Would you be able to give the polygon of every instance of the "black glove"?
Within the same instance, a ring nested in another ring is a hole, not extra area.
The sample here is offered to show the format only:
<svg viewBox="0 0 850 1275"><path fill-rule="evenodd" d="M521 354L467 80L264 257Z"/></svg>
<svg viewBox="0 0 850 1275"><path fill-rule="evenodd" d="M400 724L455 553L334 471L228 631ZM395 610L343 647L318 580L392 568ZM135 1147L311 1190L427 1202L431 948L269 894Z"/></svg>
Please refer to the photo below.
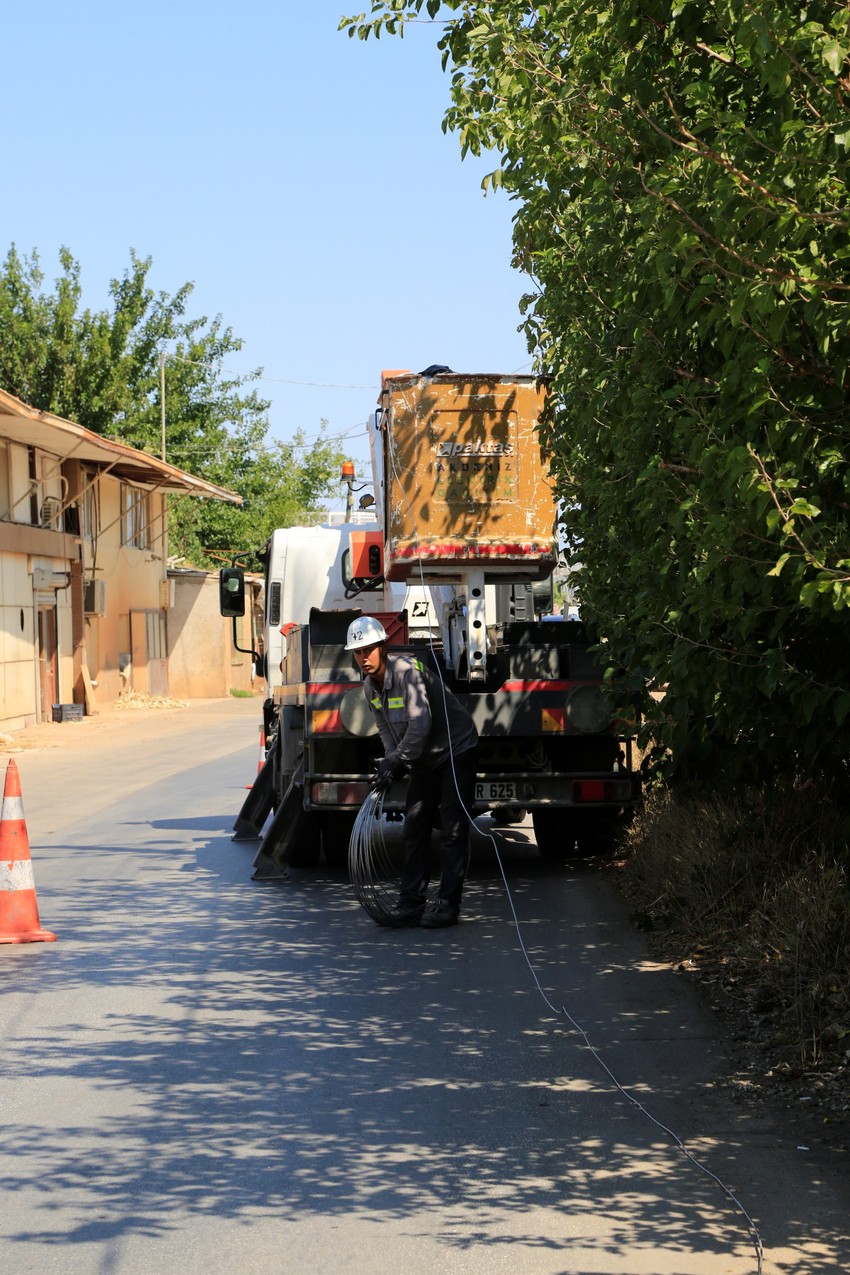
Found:
<svg viewBox="0 0 850 1275"><path fill-rule="evenodd" d="M377 772L372 784L372 790L378 793L382 793L388 790L397 773L396 766L386 757L381 757L377 763Z"/></svg>

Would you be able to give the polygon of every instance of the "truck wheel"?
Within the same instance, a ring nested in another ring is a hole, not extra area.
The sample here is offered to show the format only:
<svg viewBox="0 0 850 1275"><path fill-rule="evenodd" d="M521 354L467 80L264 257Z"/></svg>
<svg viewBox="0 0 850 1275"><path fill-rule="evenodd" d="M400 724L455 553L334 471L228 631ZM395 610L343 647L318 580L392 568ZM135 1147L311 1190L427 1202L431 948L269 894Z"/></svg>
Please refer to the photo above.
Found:
<svg viewBox="0 0 850 1275"><path fill-rule="evenodd" d="M578 852L576 847L577 837L572 812L558 808L532 810L532 821L536 841L539 852L544 859L555 861L562 861L575 856Z"/></svg>
<svg viewBox="0 0 850 1275"><path fill-rule="evenodd" d="M524 808L515 806L492 807L489 812L494 823L498 826L505 826L524 822L527 812Z"/></svg>
<svg viewBox="0 0 850 1275"><path fill-rule="evenodd" d="M582 811L576 812L576 822L575 827L580 853L589 855L598 854L610 854L617 840L618 823L615 813L610 810Z"/></svg>
<svg viewBox="0 0 850 1275"><path fill-rule="evenodd" d="M584 855L606 854L611 852L616 841L618 825L614 814L609 810L574 810L553 808L533 812L532 819L539 852L546 859L563 861L568 858Z"/></svg>
<svg viewBox="0 0 850 1275"><path fill-rule="evenodd" d="M302 821L302 826L286 857L286 862L297 868L309 868L316 867L319 862L321 847L321 826L319 817L313 814L304 814Z"/></svg>
<svg viewBox="0 0 850 1275"><path fill-rule="evenodd" d="M342 868L347 866L348 860L349 845L356 815L345 812L327 812L322 817L322 839L325 860L328 866L334 868Z"/></svg>

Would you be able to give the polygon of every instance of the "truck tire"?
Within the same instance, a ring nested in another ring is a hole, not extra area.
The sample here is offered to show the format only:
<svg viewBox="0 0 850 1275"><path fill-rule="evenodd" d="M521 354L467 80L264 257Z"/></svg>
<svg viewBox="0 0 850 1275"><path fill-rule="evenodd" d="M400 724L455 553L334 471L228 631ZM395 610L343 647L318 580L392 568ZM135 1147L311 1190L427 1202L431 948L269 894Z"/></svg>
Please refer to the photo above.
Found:
<svg viewBox="0 0 850 1275"><path fill-rule="evenodd" d="M618 827L615 815L610 809L597 810L552 808L534 811L532 816L535 836L540 854L547 859L559 861L578 856L610 853L615 843Z"/></svg>
<svg viewBox="0 0 850 1275"><path fill-rule="evenodd" d="M490 808L489 814L496 826L505 826L523 823L528 812L523 808L518 806L503 806Z"/></svg>
<svg viewBox="0 0 850 1275"><path fill-rule="evenodd" d="M608 810L586 810L577 812L576 832L578 843L579 853L587 855L606 855L611 852L617 839L618 821L614 811Z"/></svg>
<svg viewBox="0 0 850 1275"><path fill-rule="evenodd" d="M322 839L325 861L328 866L334 868L344 868L348 865L349 844L357 812L352 813L342 812L328 812L321 816L322 822Z"/></svg>
<svg viewBox="0 0 850 1275"><path fill-rule="evenodd" d="M554 861L563 861L578 854L576 833L572 812L558 808L532 810L532 822L538 850L543 858Z"/></svg>

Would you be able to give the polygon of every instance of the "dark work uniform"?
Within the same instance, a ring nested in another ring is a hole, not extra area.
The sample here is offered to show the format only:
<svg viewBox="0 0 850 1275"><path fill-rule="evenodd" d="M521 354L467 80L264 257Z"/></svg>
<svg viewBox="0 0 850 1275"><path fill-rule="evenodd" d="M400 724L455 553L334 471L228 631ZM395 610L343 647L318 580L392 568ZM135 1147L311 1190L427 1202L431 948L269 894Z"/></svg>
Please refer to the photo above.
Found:
<svg viewBox="0 0 850 1275"><path fill-rule="evenodd" d="M401 654L388 654L383 686L367 676L363 686L388 758L399 771L407 767L410 771L403 836L406 854L401 883L401 899L412 904L423 902L430 877L431 831L439 811L441 876L439 896L457 908L460 904L469 855L469 820L473 809L478 736L472 718L439 678L414 657Z"/></svg>

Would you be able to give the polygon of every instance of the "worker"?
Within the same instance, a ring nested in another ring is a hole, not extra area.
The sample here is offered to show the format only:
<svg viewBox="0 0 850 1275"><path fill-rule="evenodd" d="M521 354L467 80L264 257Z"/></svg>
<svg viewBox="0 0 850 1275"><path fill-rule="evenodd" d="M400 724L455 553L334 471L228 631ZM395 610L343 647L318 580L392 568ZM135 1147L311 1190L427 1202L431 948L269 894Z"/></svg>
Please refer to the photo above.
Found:
<svg viewBox="0 0 850 1275"><path fill-rule="evenodd" d="M379 760L375 788L385 792L394 779L409 771L403 834L405 855L399 897L388 918L390 925L440 928L454 925L458 919L469 856L470 822L474 799L478 736L472 717L437 676L412 655L388 652L386 630L374 617L360 617L349 624L346 644L364 677L364 691L386 754ZM434 825L440 828L440 881L437 897L428 903L425 896L430 879L431 832Z"/></svg>

